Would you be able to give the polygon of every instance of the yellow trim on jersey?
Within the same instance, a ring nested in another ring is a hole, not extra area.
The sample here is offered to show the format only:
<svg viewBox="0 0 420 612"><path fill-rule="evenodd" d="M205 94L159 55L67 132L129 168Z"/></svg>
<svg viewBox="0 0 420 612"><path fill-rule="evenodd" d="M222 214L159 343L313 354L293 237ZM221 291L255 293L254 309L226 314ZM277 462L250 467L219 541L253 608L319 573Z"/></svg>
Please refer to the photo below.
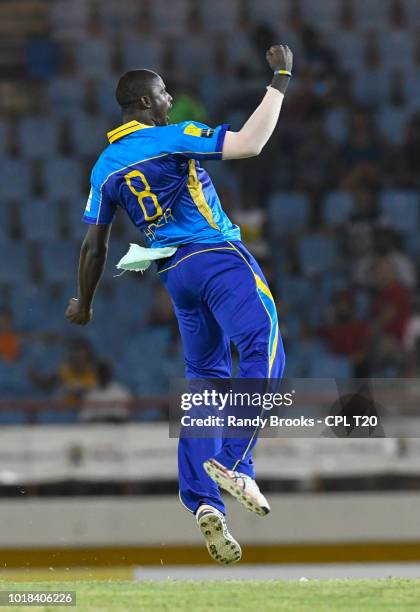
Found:
<svg viewBox="0 0 420 612"><path fill-rule="evenodd" d="M154 127L154 126L143 124L135 120L133 120L122 125L107 133L107 136L110 143L112 143L129 134L142 129Z"/></svg>
<svg viewBox="0 0 420 612"><path fill-rule="evenodd" d="M269 369L267 378L269 378L271 374L272 365L273 365L277 350L278 342L278 326L277 322L274 322L264 302L260 297L261 302L266 311L270 321L270 334L269 338L268 347L270 346L270 342L271 334L273 329L273 325L276 324L276 334L273 342L273 346L270 354L269 351ZM263 281L259 275L255 273L252 267L241 252L230 242L228 242L234 249L242 258L248 266L254 277L256 283L257 289L259 289L267 296L272 300L274 306L275 306L274 299L271 293L269 288Z"/></svg>
<svg viewBox="0 0 420 612"><path fill-rule="evenodd" d="M194 252L182 258L175 264L174 265L159 271L158 272L159 274L167 271L172 269L176 267L185 260L189 258L194 255L212 251L223 250L235 250L234 248L230 247L214 247L216 248L211 248Z"/></svg>
<svg viewBox="0 0 420 612"><path fill-rule="evenodd" d="M216 223L215 223L211 209L204 195L202 185L198 178L195 165L195 159L189 159L189 177L187 182L187 186L190 194L199 211L210 225L210 226L219 231L221 230Z"/></svg>

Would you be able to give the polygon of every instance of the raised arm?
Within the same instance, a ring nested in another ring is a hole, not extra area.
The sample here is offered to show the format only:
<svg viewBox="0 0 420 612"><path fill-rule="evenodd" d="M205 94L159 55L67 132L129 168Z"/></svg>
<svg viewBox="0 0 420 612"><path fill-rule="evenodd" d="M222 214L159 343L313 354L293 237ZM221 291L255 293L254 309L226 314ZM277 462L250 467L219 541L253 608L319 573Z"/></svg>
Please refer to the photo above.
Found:
<svg viewBox="0 0 420 612"><path fill-rule="evenodd" d="M277 45L271 47L266 54L266 58L274 73L273 80L260 104L239 132L227 132L225 137L222 156L223 160L245 158L259 155L271 136L277 123L285 94L291 75L293 64L293 53L286 45Z"/></svg>
<svg viewBox="0 0 420 612"><path fill-rule="evenodd" d="M78 298L71 298L67 309L65 315L70 322L79 325L85 325L92 319L92 303L95 291L105 267L109 237L111 229L111 224L107 225L90 225L81 248L80 255L78 276L79 280L79 293Z"/></svg>

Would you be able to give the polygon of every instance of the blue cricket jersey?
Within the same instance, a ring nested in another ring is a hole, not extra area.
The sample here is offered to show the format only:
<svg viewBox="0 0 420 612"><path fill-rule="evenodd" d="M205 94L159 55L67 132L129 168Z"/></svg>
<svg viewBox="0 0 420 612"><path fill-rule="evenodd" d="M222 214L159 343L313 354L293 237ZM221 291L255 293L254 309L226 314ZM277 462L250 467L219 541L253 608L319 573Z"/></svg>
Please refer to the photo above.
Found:
<svg viewBox="0 0 420 612"><path fill-rule="evenodd" d="M92 171L91 180L91 189L83 218L85 222L93 224L111 224L118 206L126 211L134 225L144 232L152 248L192 243L214 243L240 240L240 229L232 223L224 212L214 186L208 174L200 165L199 159L221 159L225 134L229 126L222 125L214 129L196 122L188 122L160 127L148 126L132 120L108 133L109 145L101 154Z"/></svg>

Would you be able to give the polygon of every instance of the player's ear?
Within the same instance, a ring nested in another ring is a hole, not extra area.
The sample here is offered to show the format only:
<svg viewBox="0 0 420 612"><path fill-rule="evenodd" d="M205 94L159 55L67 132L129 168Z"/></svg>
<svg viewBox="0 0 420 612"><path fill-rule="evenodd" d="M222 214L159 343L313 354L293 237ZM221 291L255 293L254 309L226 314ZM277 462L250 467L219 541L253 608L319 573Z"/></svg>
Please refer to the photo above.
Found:
<svg viewBox="0 0 420 612"><path fill-rule="evenodd" d="M144 109L150 109L152 105L151 106L151 101L149 97L147 96L141 96L140 101Z"/></svg>

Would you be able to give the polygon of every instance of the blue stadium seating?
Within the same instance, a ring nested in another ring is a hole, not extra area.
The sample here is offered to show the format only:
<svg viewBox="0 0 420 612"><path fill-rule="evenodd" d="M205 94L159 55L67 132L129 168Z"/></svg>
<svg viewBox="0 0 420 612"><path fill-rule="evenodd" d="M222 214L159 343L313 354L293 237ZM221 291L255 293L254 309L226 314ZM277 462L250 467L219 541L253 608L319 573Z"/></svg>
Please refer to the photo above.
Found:
<svg viewBox="0 0 420 612"><path fill-rule="evenodd" d="M366 40L363 34L358 30L351 30L347 31L343 30L335 30L330 36L328 40L329 46L334 50L337 55L340 66L346 70L350 69L356 72L360 71L363 64Z"/></svg>
<svg viewBox="0 0 420 612"><path fill-rule="evenodd" d="M389 77L389 71L382 67L368 69L362 66L357 66L352 74L351 87L352 92L357 102L364 104L368 104L382 106L389 98L389 93L391 81Z"/></svg>
<svg viewBox="0 0 420 612"><path fill-rule="evenodd" d="M73 280L76 281L77 275L77 268L79 256L79 250L74 243L62 242L51 242L40 245L40 254L44 277L47 282L60 282Z"/></svg>
<svg viewBox="0 0 420 612"><path fill-rule="evenodd" d="M381 211L386 218L391 221L393 226L398 230L404 233L410 233L414 228L419 227L419 210L420 202L418 192L414 190L392 189L382 191L380 198L380 207Z"/></svg>
<svg viewBox="0 0 420 612"><path fill-rule="evenodd" d="M52 158L56 153L58 148L59 132L59 127L57 123L50 118L40 117L29 117L21 120L18 127L18 136L21 146L22 154L28 159L43 159Z"/></svg>
<svg viewBox="0 0 420 612"><path fill-rule="evenodd" d="M280 291L281 298L288 303L294 312L298 309L298 310L302 311L303 308L306 308L308 303L310 303L314 292L314 286L312 280L299 276L285 276L280 279L277 289Z"/></svg>
<svg viewBox="0 0 420 612"><path fill-rule="evenodd" d="M268 201L268 208L271 232L275 235L286 235L294 233L299 230L304 228L309 222L310 206L308 198L301 194L290 192L275 192L270 197Z"/></svg>
<svg viewBox="0 0 420 612"><path fill-rule="evenodd" d="M21 208L20 218L24 233L27 240L46 241L58 239L60 234L61 214L59 203L55 201L50 201L46 199L32 199L24 202Z"/></svg>
<svg viewBox="0 0 420 612"><path fill-rule="evenodd" d="M85 96L84 81L80 76L59 76L50 80L47 85L47 93L50 104L51 111L55 116L68 118L81 112Z"/></svg>
<svg viewBox="0 0 420 612"><path fill-rule="evenodd" d="M2 163L2 177L1 194L3 199L11 199L15 198L20 199L30 198L32 175L32 170L28 161L23 159L12 159L6 158Z"/></svg>
<svg viewBox="0 0 420 612"><path fill-rule="evenodd" d="M2 243L2 252L4 256L0 257L0 283L20 284L26 282L29 274L29 269L27 256L26 245L22 243L6 242L6 241Z"/></svg>
<svg viewBox="0 0 420 612"><path fill-rule="evenodd" d="M405 29L397 30L386 29L386 30L379 32L379 47L381 59L384 65L388 69L395 69L399 71L403 65L405 71L414 65L415 55L415 37Z"/></svg>
<svg viewBox="0 0 420 612"><path fill-rule="evenodd" d="M298 248L298 257L302 271L306 275L310 276L319 274L335 267L337 263L338 247L336 238L324 235L308 234L300 240Z"/></svg>
<svg viewBox="0 0 420 612"><path fill-rule="evenodd" d="M339 143L345 143L348 137L349 129L349 111L345 108L333 108L326 112L325 121L325 125L326 133L335 141Z"/></svg>
<svg viewBox="0 0 420 612"><path fill-rule="evenodd" d="M167 2L167 0L154 0L151 4L152 15L154 22L159 29L159 33L170 34L180 34L186 30L186 26L188 10L188 4L187 0L177 0L177 2Z"/></svg>
<svg viewBox="0 0 420 612"><path fill-rule="evenodd" d="M380 110L376 116L376 123L379 132L389 140L393 145L401 145L405 139L407 122L409 117L409 109L406 107L385 106Z"/></svg>
<svg viewBox="0 0 420 612"><path fill-rule="evenodd" d="M380 2L361 0L352 0L357 26L380 28L386 25L389 13L389 9L391 0L382 0Z"/></svg>
<svg viewBox="0 0 420 612"><path fill-rule="evenodd" d="M162 45L162 41L154 35L147 36L143 34L138 35L126 37L122 42L122 47L123 61L125 70L131 70L139 67L143 67L160 72L162 65L162 56L163 50Z"/></svg>
<svg viewBox="0 0 420 612"><path fill-rule="evenodd" d="M109 77L111 74L111 50L110 42L105 38L89 38L83 40L76 46L75 53L79 71L82 75L90 77Z"/></svg>
<svg viewBox="0 0 420 612"><path fill-rule="evenodd" d="M340 4L333 0L316 0L316 3L312 0L303 0L302 6L304 17L306 22L317 28L326 29L333 29L337 27Z"/></svg>
<svg viewBox="0 0 420 612"><path fill-rule="evenodd" d="M329 226L339 226L345 223L349 218L353 211L354 205L353 197L351 193L343 191L334 191L328 193L323 201L322 210L323 219Z"/></svg>
<svg viewBox="0 0 420 612"><path fill-rule="evenodd" d="M74 158L60 157L55 157L49 161L47 166L45 166L43 176L46 188L47 197L59 199L64 198L80 198L82 187L82 175L80 162Z"/></svg>
<svg viewBox="0 0 420 612"><path fill-rule="evenodd" d="M110 124L108 118L101 116L92 116L85 113L79 113L74 118L72 129L73 146L78 155L96 159L105 147L109 144L106 135L115 126Z"/></svg>
<svg viewBox="0 0 420 612"><path fill-rule="evenodd" d="M206 2L199 3L199 8L202 20L207 32L228 32L235 30L238 20L240 4L238 0L229 0L229 3L224 0L212 0L211 4Z"/></svg>

